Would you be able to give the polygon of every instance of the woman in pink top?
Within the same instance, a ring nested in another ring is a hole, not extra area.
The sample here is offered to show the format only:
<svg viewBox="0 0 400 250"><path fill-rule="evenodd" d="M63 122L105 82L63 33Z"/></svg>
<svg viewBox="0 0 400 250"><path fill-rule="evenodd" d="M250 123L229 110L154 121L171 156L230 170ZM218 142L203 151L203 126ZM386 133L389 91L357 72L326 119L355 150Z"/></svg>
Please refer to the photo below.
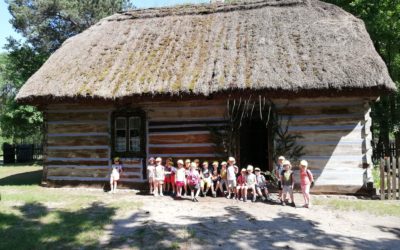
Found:
<svg viewBox="0 0 400 250"><path fill-rule="evenodd" d="M314 180L313 176L311 172L308 168L308 162L304 160L303 159L300 163L300 180L301 188L305 203L303 207L309 208L311 206L310 199L310 188L311 184Z"/></svg>

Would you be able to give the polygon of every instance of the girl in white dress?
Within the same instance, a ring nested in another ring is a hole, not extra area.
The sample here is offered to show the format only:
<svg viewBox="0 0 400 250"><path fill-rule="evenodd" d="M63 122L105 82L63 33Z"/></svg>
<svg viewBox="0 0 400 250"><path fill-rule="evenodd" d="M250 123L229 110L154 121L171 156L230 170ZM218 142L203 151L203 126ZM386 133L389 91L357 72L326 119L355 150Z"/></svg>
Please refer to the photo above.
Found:
<svg viewBox="0 0 400 250"><path fill-rule="evenodd" d="M120 178L120 172L121 174L123 170L122 168L122 164L120 161L119 157L115 157L114 159L114 163L112 166L111 174L110 177L110 181L111 193L116 193L117 189L117 182Z"/></svg>

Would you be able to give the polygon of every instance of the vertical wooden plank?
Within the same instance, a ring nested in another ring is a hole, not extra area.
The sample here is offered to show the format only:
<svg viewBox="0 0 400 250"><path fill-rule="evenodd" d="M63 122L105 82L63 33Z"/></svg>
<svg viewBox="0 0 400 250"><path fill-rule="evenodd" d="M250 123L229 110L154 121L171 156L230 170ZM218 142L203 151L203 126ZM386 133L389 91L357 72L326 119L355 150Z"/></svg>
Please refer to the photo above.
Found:
<svg viewBox="0 0 400 250"><path fill-rule="evenodd" d="M385 162L384 158L381 158L380 165L380 196L381 200L384 200L385 198Z"/></svg>
<svg viewBox="0 0 400 250"><path fill-rule="evenodd" d="M43 141L43 152L42 156L43 164L43 170L41 183L46 186L47 184L48 164L46 163L47 161L48 142L48 116L47 112L44 111L43 114L43 127L44 125L43 132L43 136L44 134Z"/></svg>
<svg viewBox="0 0 400 250"><path fill-rule="evenodd" d="M397 183L397 199L399 199L400 201L400 155L396 154L396 165L397 181L396 179Z"/></svg>
<svg viewBox="0 0 400 250"><path fill-rule="evenodd" d="M387 175L386 181L387 179L387 187L388 199L391 199L391 185L390 170L391 170L390 167L390 158L388 157L386 157L385 164L387 168L386 177Z"/></svg>
<svg viewBox="0 0 400 250"><path fill-rule="evenodd" d="M393 200L397 199L397 184L396 186L397 180L396 180L397 178L396 174L397 167L397 163L395 155L393 155L392 160L392 192L392 198Z"/></svg>

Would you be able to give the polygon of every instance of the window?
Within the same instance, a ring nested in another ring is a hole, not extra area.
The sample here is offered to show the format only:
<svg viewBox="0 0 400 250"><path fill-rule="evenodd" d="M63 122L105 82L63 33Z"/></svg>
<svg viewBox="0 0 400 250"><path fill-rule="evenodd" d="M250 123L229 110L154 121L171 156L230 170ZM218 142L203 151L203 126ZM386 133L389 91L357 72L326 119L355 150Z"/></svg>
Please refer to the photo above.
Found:
<svg viewBox="0 0 400 250"><path fill-rule="evenodd" d="M145 155L145 133L144 112L115 112L113 115L113 130L112 132L113 156L119 156L142 157Z"/></svg>

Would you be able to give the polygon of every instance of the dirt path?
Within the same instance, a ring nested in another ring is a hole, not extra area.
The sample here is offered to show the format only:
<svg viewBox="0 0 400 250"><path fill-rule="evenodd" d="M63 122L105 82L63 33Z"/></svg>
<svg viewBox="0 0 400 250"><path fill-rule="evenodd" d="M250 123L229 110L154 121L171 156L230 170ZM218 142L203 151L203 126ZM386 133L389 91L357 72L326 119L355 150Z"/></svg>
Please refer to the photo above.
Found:
<svg viewBox="0 0 400 250"><path fill-rule="evenodd" d="M131 199L143 202L143 207L138 211L124 211L117 214L113 220L113 224L108 227L102 240L105 247L110 248L148 248L152 249L163 248L198 249L269 249L276 248L299 249L397 249L400 245L400 218L394 217L380 217L361 212L353 212L335 211L322 206L315 206L311 209L285 207L258 202L254 203L249 202L245 203L223 198L200 198L200 202L194 203L189 200L174 200L170 197L155 197L127 194L117 194L120 199Z"/></svg>

